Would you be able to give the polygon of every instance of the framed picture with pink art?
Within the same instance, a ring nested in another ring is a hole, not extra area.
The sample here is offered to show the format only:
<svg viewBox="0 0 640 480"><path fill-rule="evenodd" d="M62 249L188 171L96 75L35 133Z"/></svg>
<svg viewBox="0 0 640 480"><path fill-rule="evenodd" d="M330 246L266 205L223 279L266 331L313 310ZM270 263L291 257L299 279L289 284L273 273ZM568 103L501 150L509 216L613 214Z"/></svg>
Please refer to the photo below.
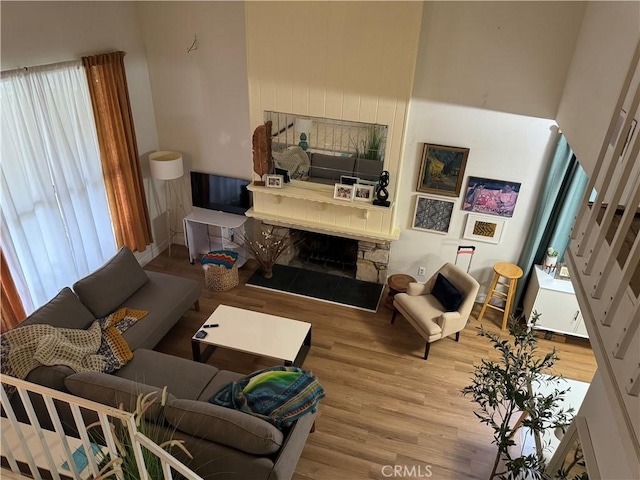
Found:
<svg viewBox="0 0 640 480"><path fill-rule="evenodd" d="M477 177L470 177L468 183L463 203L463 210L485 214L497 215L507 217L512 217L518 197L521 185L517 182L499 180Z"/></svg>

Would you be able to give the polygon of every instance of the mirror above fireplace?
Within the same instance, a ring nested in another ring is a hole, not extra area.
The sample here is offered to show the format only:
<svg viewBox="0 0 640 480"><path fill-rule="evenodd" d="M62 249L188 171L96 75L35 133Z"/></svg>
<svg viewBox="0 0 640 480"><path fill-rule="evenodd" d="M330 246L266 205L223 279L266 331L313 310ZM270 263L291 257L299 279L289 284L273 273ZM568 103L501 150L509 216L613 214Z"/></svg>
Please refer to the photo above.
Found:
<svg viewBox="0 0 640 480"><path fill-rule="evenodd" d="M319 184L333 185L340 182L342 176L359 178L361 183L375 184L384 168L384 164L388 126L384 125L299 115L272 111L264 111L264 121L272 120L272 153L275 165L288 171L291 179Z"/></svg>

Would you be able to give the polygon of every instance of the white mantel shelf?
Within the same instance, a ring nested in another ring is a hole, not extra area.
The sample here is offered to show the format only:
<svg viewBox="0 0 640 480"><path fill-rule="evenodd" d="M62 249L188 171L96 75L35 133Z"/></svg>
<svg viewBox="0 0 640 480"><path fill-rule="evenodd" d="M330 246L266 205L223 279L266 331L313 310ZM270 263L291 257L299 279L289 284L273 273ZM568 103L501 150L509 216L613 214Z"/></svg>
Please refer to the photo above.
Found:
<svg viewBox="0 0 640 480"><path fill-rule="evenodd" d="M252 184L247 187L253 194L253 207L246 212L247 216L280 225L353 238L374 241L391 241L399 239L400 229L393 224L395 206L393 203L388 207L375 206L370 203L354 201L349 202L333 199L333 190L323 190L287 185L280 189L257 186Z"/></svg>

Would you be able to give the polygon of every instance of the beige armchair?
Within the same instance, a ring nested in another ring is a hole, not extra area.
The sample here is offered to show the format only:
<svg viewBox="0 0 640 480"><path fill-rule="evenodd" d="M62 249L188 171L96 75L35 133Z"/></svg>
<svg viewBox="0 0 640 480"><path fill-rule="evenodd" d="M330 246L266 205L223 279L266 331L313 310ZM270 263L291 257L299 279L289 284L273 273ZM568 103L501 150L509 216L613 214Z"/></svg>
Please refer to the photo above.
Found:
<svg viewBox="0 0 640 480"><path fill-rule="evenodd" d="M393 325L398 311L415 328L426 341L424 360L428 358L430 343L455 333L455 340L459 341L459 333L466 325L479 290L479 283L465 271L450 263L446 263L424 284L416 283L410 283L407 292L396 294L393 301L394 311L391 321ZM459 298L450 285L451 283L460 294ZM447 280L439 280L436 286L439 273Z"/></svg>

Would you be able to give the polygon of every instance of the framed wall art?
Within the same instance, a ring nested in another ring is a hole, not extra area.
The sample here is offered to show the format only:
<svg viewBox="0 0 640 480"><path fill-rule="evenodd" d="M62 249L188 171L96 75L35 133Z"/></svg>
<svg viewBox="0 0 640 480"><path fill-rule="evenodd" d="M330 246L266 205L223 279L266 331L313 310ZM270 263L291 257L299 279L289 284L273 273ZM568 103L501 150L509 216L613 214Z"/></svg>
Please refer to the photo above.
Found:
<svg viewBox="0 0 640 480"><path fill-rule="evenodd" d="M468 148L454 147L430 144L424 144L422 155L419 177L417 188L417 192L431 193L441 195L459 197L469 150Z"/></svg>
<svg viewBox="0 0 640 480"><path fill-rule="evenodd" d="M464 199L463 206L463 210L507 217L512 217L518 197L521 183L475 177L470 177Z"/></svg>
<svg viewBox="0 0 640 480"><path fill-rule="evenodd" d="M455 201L451 200L439 199L432 197L417 195L412 227L413 229L443 234L448 233Z"/></svg>
<svg viewBox="0 0 640 480"><path fill-rule="evenodd" d="M481 241L496 244L500 243L504 229L506 219L503 219L472 214L468 214L463 236L465 239Z"/></svg>

